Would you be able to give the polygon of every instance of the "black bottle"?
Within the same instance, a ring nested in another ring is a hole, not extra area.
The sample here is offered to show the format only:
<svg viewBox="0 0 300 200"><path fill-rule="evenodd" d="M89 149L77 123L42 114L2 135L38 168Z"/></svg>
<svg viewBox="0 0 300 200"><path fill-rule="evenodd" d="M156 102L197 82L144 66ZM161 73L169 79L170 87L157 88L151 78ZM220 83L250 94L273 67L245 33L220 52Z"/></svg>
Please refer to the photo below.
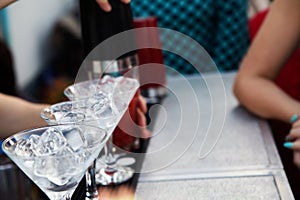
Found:
<svg viewBox="0 0 300 200"><path fill-rule="evenodd" d="M95 0L80 0L81 27L82 32L82 36L84 51L85 55L87 55L99 44L108 38L124 31L129 30L134 28L133 18L131 9L130 4L125 4L120 2L120 0L109 0L112 8L111 12L106 12L101 9ZM104 55L106 56L102 55L103 60L112 59L113 55L109 55L109 51L113 53L114 49L119 47L113 46L105 52L108 52ZM134 54L135 52L130 53Z"/></svg>
<svg viewBox="0 0 300 200"><path fill-rule="evenodd" d="M81 22L82 32L84 51L87 57L87 65L91 66L92 76L95 78L107 74L115 76L123 75L132 78L139 79L139 71L138 67L139 62L136 47L136 38L133 30L128 32L118 39L121 39L110 43L98 51L93 50L98 45L105 40L115 35L134 28L134 22L130 4L125 4L118 0L108 0L112 8L110 12L106 12L101 9L95 0L80 0ZM114 133L113 143L120 148L125 148L129 151L136 148L138 143L135 137L125 133L117 127ZM130 51L119 54L121 49L131 49ZM95 56L88 56L92 50ZM121 142L120 138L122 138L125 142ZM133 108L131 112L136 112Z"/></svg>
<svg viewBox="0 0 300 200"><path fill-rule="evenodd" d="M80 0L80 14L82 38L84 54L86 57L78 73L81 77L77 76L77 81L84 81L91 78L98 78L107 73L122 73L127 71L138 64L138 58L135 50L119 55L116 53L120 49L120 45L130 45L134 50L135 40L133 36L129 41L123 41L122 44L110 45L106 46L98 51L92 51L101 43L107 39L117 34L134 28L133 18L130 5L122 3L118 0L109 0L112 9L110 12L106 12L101 9L95 0ZM72 199L77 200L92 199L96 188L96 184L93 179L89 184L86 191L86 182L84 177L72 197ZM113 66L115 67L107 69L106 64ZM90 56L91 51L93 55Z"/></svg>

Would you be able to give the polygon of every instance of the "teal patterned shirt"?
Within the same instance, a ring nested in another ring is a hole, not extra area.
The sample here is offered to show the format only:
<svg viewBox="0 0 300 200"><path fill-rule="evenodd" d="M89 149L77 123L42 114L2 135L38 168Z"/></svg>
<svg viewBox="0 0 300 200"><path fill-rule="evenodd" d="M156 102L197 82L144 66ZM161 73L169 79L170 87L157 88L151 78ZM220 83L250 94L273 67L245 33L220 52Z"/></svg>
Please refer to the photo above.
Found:
<svg viewBox="0 0 300 200"><path fill-rule="evenodd" d="M248 1L244 0L164 0L132 0L131 5L134 17L139 17L156 16L158 21L158 26L164 28L175 30L187 35L197 41L210 55L217 67L219 71L228 71L237 69L242 58L246 52L249 44L248 21L247 13ZM191 74L196 72L193 66L180 57L169 52L164 52L164 59L165 65L169 66L179 71L180 73Z"/></svg>

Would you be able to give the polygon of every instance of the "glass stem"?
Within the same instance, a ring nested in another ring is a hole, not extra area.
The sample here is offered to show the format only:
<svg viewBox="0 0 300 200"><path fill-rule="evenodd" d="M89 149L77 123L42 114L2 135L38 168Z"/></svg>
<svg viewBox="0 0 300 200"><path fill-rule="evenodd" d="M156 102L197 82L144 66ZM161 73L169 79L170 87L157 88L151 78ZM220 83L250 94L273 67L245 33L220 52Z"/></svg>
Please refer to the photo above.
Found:
<svg viewBox="0 0 300 200"><path fill-rule="evenodd" d="M72 199L68 196L66 196L65 199L62 200L70 200Z"/></svg>
<svg viewBox="0 0 300 200"><path fill-rule="evenodd" d="M113 149L113 138L114 137L110 136L108 141L107 142L105 146L105 162L106 166L105 167L105 171L107 174L111 174L115 172L116 172L116 160Z"/></svg>
<svg viewBox="0 0 300 200"><path fill-rule="evenodd" d="M48 196L50 200L71 200L71 195L68 191L66 192L59 193L55 193L47 194L47 196Z"/></svg>
<svg viewBox="0 0 300 200"><path fill-rule="evenodd" d="M98 192L95 177L95 172L96 160L94 160L93 164L90 166L89 167L86 173L86 200L98 199Z"/></svg>

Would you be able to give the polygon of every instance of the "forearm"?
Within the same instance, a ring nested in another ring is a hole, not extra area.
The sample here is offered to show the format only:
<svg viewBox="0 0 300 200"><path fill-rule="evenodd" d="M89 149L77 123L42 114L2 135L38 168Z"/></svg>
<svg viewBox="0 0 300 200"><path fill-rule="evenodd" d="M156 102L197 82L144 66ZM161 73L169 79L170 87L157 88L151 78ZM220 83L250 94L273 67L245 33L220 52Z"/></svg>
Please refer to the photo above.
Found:
<svg viewBox="0 0 300 200"><path fill-rule="evenodd" d="M272 118L282 120L288 122L292 115L296 113L300 114L300 104L289 96L276 85L274 81L278 74L293 52L298 46L300 39L300 15L299 11L300 7L300 1L296 0L284 1L286 0L276 0L272 5L271 9L262 26L257 34L240 66L234 87L234 92L240 103L256 114L268 118ZM288 18L289 23L286 22Z"/></svg>
<svg viewBox="0 0 300 200"><path fill-rule="evenodd" d="M0 138L4 138L14 133L26 129L46 125L46 123L40 118L40 111L48 105L42 104L34 104L15 97L0 94Z"/></svg>
<svg viewBox="0 0 300 200"><path fill-rule="evenodd" d="M259 77L241 77L241 76L237 78L234 90L236 96L241 104L249 110L254 113L264 118L273 119L277 119L282 121L289 122L290 118L295 114L300 114L300 103L289 96L283 91L272 82L274 81Z"/></svg>
<svg viewBox="0 0 300 200"><path fill-rule="evenodd" d="M10 4L16 1L17 0L1 0L0 3L0 9L5 7Z"/></svg>

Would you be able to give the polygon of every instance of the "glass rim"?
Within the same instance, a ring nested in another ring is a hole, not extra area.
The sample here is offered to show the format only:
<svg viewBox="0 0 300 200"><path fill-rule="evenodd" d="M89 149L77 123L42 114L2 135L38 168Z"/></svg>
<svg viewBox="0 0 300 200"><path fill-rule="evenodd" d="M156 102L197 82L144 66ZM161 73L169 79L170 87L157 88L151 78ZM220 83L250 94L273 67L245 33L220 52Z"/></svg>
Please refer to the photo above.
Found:
<svg viewBox="0 0 300 200"><path fill-rule="evenodd" d="M60 106L67 105L73 105L77 104L77 105L85 101L83 100L68 100L70 101L65 101L53 104L46 107L40 112L40 117L47 122L49 121L53 123L53 125L73 125L71 124L77 125L75 124L80 125L85 124L82 122L86 121L86 116L83 112L79 113L83 115L83 117L81 120L75 121L69 121L71 122L65 121L60 123L58 120L49 118L46 113L48 109L50 113L48 114L54 114L53 110L54 110L55 107L59 108ZM68 110L68 112L72 112L72 108L71 110ZM82 107L84 107L83 105ZM76 113L75 111L74 113Z"/></svg>
<svg viewBox="0 0 300 200"><path fill-rule="evenodd" d="M100 143L105 143L106 140L109 136L106 130L97 126L85 124L58 124L56 125L50 125L38 127L30 128L17 132L14 134L8 137L2 141L2 145L1 147L4 153L8 155L14 155L16 154L9 151L7 146L6 146L13 138L17 138L23 135L25 135L29 133L31 131L45 131L52 127L88 127L99 130L97 132L101 130L101 132L105 135L102 137L98 137L101 138ZM38 158L49 157L55 156L55 154L47 154L43 155L38 155L31 158ZM67 157L71 155L69 155L59 155L62 157ZM83 153L80 151L76 152L79 153Z"/></svg>
<svg viewBox="0 0 300 200"><path fill-rule="evenodd" d="M102 80L100 79L90 79L92 80L87 80L76 83L74 83L66 87L63 92L65 96L71 100L72 101L85 100L91 97L92 97L93 93L90 94L92 95L88 95L81 97L75 97L74 93L72 96L72 94L68 94L68 91L72 89L70 88L75 88L80 86L81 85L92 83L96 83ZM96 93L96 91L93 92Z"/></svg>

